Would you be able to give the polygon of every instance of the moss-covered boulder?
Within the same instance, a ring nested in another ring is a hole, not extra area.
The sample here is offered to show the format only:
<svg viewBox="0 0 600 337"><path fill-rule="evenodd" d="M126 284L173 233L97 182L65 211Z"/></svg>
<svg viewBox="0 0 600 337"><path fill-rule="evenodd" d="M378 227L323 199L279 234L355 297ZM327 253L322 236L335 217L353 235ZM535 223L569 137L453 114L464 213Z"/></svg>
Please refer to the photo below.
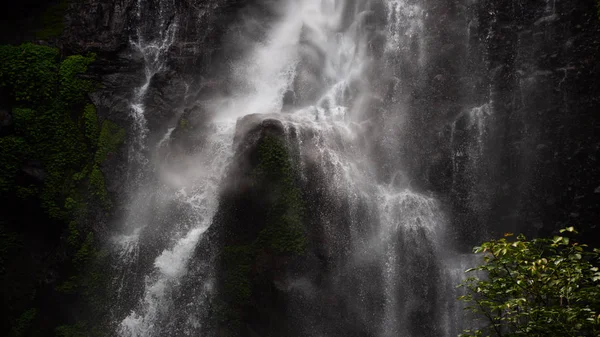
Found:
<svg viewBox="0 0 600 337"><path fill-rule="evenodd" d="M279 121L258 116L250 116L239 121L236 142L237 151L228 176L227 185L222 195L215 226L221 234L221 253L218 265L219 295L215 309L223 333L232 336L245 336L255 329L259 329L265 321L274 318L286 303L286 289L281 286L283 278L296 269L306 250L305 208L295 156L286 140L283 124Z"/></svg>

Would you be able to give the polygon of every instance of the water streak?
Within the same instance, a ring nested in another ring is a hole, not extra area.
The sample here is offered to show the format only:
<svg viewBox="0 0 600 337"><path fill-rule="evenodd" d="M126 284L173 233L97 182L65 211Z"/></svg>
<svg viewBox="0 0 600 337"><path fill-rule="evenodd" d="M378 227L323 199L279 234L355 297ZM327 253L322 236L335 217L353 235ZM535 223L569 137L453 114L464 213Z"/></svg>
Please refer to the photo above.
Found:
<svg viewBox="0 0 600 337"><path fill-rule="evenodd" d="M159 229L161 239L166 238L144 278L142 294L130 310L117 324L118 335L124 337L164 336L162 322L169 321L171 311L183 304L175 301L195 249L211 225L217 208L219 187L233 156L233 140L238 119L249 114L264 114L266 118L278 118L283 124L289 140L295 139L300 156L300 172L305 182L310 179L308 167L316 166L327 182L326 190L337 202L348 206L349 224L333 224L324 216L321 224L325 229L324 249L334 251L336 246L348 244L349 264L374 267L379 274L355 276L365 278L375 278L382 283L383 306L381 315L373 322L369 313L363 312L364 321L377 327L377 336L414 335L418 320L428 316L438 336L449 336L453 331L446 316L437 312L433 307L449 305L436 297L434 303L429 303L433 292L447 291L446 284L437 281L450 272L436 261L442 261L445 220L435 199L381 179L377 173L378 162L371 156L365 143L372 141L370 117L375 113L368 104L361 104L364 100L378 96L377 78L372 79L373 64L381 62L373 52L371 41L374 36L386 32L386 48L408 58L414 58L408 46L416 39L421 42L417 62L424 62L425 52L422 39L424 11L417 5L401 0L387 0L387 26L382 22L370 22L377 1L289 0L282 4L281 16L241 60L233 63L226 76L231 84L230 92L215 95L209 102L202 102L214 117L206 131L207 140L200 152L156 167L158 181L149 195L139 195L139 202L161 206L175 203L185 210L169 221L168 227ZM176 20L161 18L158 23L162 33L150 40L143 39L142 32L134 44L146 59L146 82L137 91L132 108L138 132L134 153L144 153L147 132L143 101L153 76L164 69L169 47L173 42L177 25ZM125 265L139 256L139 240L147 226L138 224L142 232L116 240L119 258ZM483 138L486 111L483 107L468 114ZM197 280L205 288L203 297L193 301L203 301L212 294L212 279ZM190 314L185 323L191 332L203 324L197 316ZM339 233L344 225L350 229L350 243L339 242ZM297 100L285 107L284 97L292 91ZM158 145L164 147L169 141L170 131ZM361 289L364 293L375 296L369 289ZM157 219L143 219L152 224ZM371 221L365 221L365 211Z"/></svg>

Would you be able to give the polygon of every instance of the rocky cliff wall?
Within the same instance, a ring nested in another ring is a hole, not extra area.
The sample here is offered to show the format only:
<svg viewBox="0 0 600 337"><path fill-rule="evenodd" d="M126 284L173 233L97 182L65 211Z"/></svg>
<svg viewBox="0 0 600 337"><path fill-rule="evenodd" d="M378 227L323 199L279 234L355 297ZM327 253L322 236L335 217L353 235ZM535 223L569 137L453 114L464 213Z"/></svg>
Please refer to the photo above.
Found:
<svg viewBox="0 0 600 337"><path fill-rule="evenodd" d="M423 187L437 191L450 206L455 228L461 237L472 245L483 236L494 236L507 231L524 231L530 234L546 233L566 224L574 225L590 233L597 233L596 221L599 208L598 132L599 88L599 25L595 1L524 1L429 2L426 9L433 21L427 23L426 37L429 60L413 84L407 101L410 117L407 144L402 148L404 161Z"/></svg>

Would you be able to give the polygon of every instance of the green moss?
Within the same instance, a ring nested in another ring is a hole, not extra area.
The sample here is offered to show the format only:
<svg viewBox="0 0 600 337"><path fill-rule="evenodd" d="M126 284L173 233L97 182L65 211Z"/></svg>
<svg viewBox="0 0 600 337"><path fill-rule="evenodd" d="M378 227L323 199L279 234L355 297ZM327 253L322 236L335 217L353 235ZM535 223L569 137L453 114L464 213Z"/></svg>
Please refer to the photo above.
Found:
<svg viewBox="0 0 600 337"><path fill-rule="evenodd" d="M60 326L55 329L55 333L56 337L89 337L89 330L86 322L77 322L76 324L70 325L64 325Z"/></svg>
<svg viewBox="0 0 600 337"><path fill-rule="evenodd" d="M10 337L23 337L27 336L29 331L31 328L33 322L37 316L38 310L34 308L32 308L23 312L19 317L16 322L13 326L11 330Z"/></svg>
<svg viewBox="0 0 600 337"><path fill-rule="evenodd" d="M81 78L81 75L85 73L88 67L95 59L95 54L88 54L87 56L77 55L70 56L61 62L59 70L59 81L60 85L59 96L60 102L67 105L67 106L81 102L86 98L87 93L93 90L93 85L90 80Z"/></svg>
<svg viewBox="0 0 600 337"><path fill-rule="evenodd" d="M16 177L24 162L30 152L30 149L27 143L21 137L11 136L1 137L0 141L0 192L7 193L14 190Z"/></svg>
<svg viewBox="0 0 600 337"><path fill-rule="evenodd" d="M39 193L39 189L34 185L30 185L28 186L17 186L16 191L16 195L18 199L24 200L28 199L33 198Z"/></svg>
<svg viewBox="0 0 600 337"><path fill-rule="evenodd" d="M97 198L103 206L107 209L111 207L111 203L110 199L106 190L104 176L101 171L97 165L95 165L92 170L89 176L89 181L90 193Z"/></svg>
<svg viewBox="0 0 600 337"><path fill-rule="evenodd" d="M95 313L100 313L106 307L106 303L109 278L106 269L108 262L108 252L98 248L98 243L94 240L94 236L91 232L85 236L85 240L81 243L81 231L77 228L77 224L73 223L69 226L70 230L68 240L70 247L77 247L75 251L72 255L72 261L74 272L59 285L56 288L57 291L67 294L75 294L79 295L82 302Z"/></svg>
<svg viewBox="0 0 600 337"><path fill-rule="evenodd" d="M81 133L73 121L67 116L56 117L54 120L48 119L48 126L54 126L52 132L46 131L45 136L50 140L46 143L39 142L36 145L37 152L35 157L41 159L46 173L46 178L44 182L44 188L41 195L42 204L52 218L57 219L63 219L68 216L63 207L65 198L69 195L74 183L70 179L75 171L86 164L87 150Z"/></svg>
<svg viewBox="0 0 600 337"><path fill-rule="evenodd" d="M34 127L37 113L33 109L27 108L15 108L12 112L12 116L15 127L19 133L28 135L38 130Z"/></svg>
<svg viewBox="0 0 600 337"><path fill-rule="evenodd" d="M0 275L4 275L6 271L6 265L12 255L17 251L22 248L23 243L22 238L19 234L9 230L3 226L0 225Z"/></svg>
<svg viewBox="0 0 600 337"><path fill-rule="evenodd" d="M95 106L92 104L87 104L84 109L82 118L84 126L84 133L90 145L96 146L98 141L99 130L98 125L98 118Z"/></svg>
<svg viewBox="0 0 600 337"><path fill-rule="evenodd" d="M0 68L0 81L13 97L16 107L12 110L15 123L15 137L5 137L1 141L12 143L7 148L8 153L0 168L0 188L7 190L15 187L15 178L25 158L41 162L46 175L40 197L43 206L52 219L65 219L69 217L71 203L65 200L88 172L87 167L94 155L90 156L89 151L97 145L98 126L95 108L90 104L84 105L87 95L93 88L92 81L81 77L95 58L94 54L70 56L61 61L57 49L28 43L17 47L9 46L0 46L0 58L3 62ZM95 173L93 187L104 185ZM81 117L82 127L78 125L80 118L72 118L75 110ZM103 193L97 192L101 194L103 203L107 203Z"/></svg>
<svg viewBox="0 0 600 337"><path fill-rule="evenodd" d="M71 276L66 280L61 283L57 286L56 287L56 291L57 291L64 294L77 294L80 288L79 285L79 279L75 276Z"/></svg>
<svg viewBox="0 0 600 337"><path fill-rule="evenodd" d="M6 45L0 46L0 86L10 88L15 100L34 107L46 104L51 101L57 89L57 85L59 49L27 43L20 46L10 46Z"/></svg>
<svg viewBox="0 0 600 337"><path fill-rule="evenodd" d="M60 62L58 49L28 43L20 46L0 46L0 84L7 90L14 100L13 116L15 123L15 134L11 137L3 137L2 142L9 142L6 159L2 161L0 172L0 188L7 190L15 187L16 172L22 167L24 158L41 162L46 175L40 198L44 207L52 219L63 219L68 215L63 207L65 196L69 194L73 184L70 180L74 171L80 171L88 156L84 133L72 118L73 112L85 102L87 93L93 89L91 81L81 78L90 63L94 61L94 55L83 56L79 55L71 56ZM88 118L90 109L86 108Z"/></svg>
<svg viewBox="0 0 600 337"><path fill-rule="evenodd" d="M84 179L88 176L89 170L88 171L88 166L87 166L83 168L82 171L74 173L71 179L75 182L78 182Z"/></svg>
<svg viewBox="0 0 600 337"><path fill-rule="evenodd" d="M225 303L218 309L229 327L236 326L241 322L241 315L252 295L253 281L253 271L256 266L257 256L265 254L269 256L290 256L303 254L306 248L306 239L303 224L303 217L304 209L302 195L296 179L297 173L292 162L292 158L284 141L274 136L264 136L257 145L258 164L252 174L255 188L264 188L268 204L267 214L265 224L253 242L249 245L235 246L231 245L224 248L223 255L223 262L225 267L224 284L224 293Z"/></svg>
<svg viewBox="0 0 600 337"><path fill-rule="evenodd" d="M80 231L79 233L77 222L75 221L71 221L68 226L67 237L67 241L70 247L73 248L77 246L80 242L81 238Z"/></svg>
<svg viewBox="0 0 600 337"><path fill-rule="evenodd" d="M271 136L265 136L258 145L259 161L255 174L257 180L268 186L273 199L267 215L266 227L259 233L258 240L259 247L269 250L279 255L291 254L298 255L304 253L306 242L303 225L303 217L304 207L301 192L296 182L296 173L289 153L285 143L277 137Z"/></svg>
<svg viewBox="0 0 600 337"><path fill-rule="evenodd" d="M14 195L24 199L37 197L52 224L58 225L66 244L65 250L70 261L64 269L71 271L61 276L62 281L56 290L76 295L86 301L94 313L98 312L105 297L101 294L106 287L106 259L88 228L77 225L85 222L89 203L99 204L106 208L110 207L110 199L106 190L104 178L99 166L111 152L117 151L125 137L125 130L106 120L100 129L95 107L89 102L87 95L94 87L92 81L85 77L89 64L94 61L94 55L74 55L61 60L57 49L29 44L18 46L0 46L0 85L7 96L3 97L5 104L10 105L14 124L11 134L0 138L0 200L14 199ZM12 244L14 236L8 232L1 231L0 258L2 272L5 262L13 256L18 248ZM43 183L38 186L27 182L26 173L22 169L27 162L39 162L44 172ZM57 335L64 336L91 335L76 324L62 326L55 331Z"/></svg>
<svg viewBox="0 0 600 337"><path fill-rule="evenodd" d="M187 128L189 125L189 123L187 119L183 118L179 120L179 128L183 129L183 130L187 129Z"/></svg>
<svg viewBox="0 0 600 337"><path fill-rule="evenodd" d="M249 299L251 295L251 283L249 277L255 255L255 248L252 246L229 246L225 248L223 254L224 262L228 267L224 285L226 296L239 305L246 303Z"/></svg>
<svg viewBox="0 0 600 337"><path fill-rule="evenodd" d="M75 254L73 258L73 261L76 267L81 270L85 267L93 255L94 247L94 237L92 233L88 233L85 240L81 245L79 249Z"/></svg>
<svg viewBox="0 0 600 337"><path fill-rule="evenodd" d="M108 155L108 154L116 152L123 143L125 139L125 130L114 123L110 121L106 120L102 123L102 126L98 140L97 151L95 157L95 163L99 164L105 161Z"/></svg>

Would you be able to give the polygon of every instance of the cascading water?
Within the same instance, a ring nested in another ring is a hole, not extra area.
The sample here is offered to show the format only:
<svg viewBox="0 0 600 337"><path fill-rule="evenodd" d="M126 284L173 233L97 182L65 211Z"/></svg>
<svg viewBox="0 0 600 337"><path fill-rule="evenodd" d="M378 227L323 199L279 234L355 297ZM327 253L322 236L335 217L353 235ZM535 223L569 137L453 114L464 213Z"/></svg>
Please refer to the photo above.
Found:
<svg viewBox="0 0 600 337"><path fill-rule="evenodd" d="M131 43L142 56L144 63L144 83L135 90L131 105L131 114L133 121L134 135L130 150L130 159L141 165L147 164L146 151L146 140L148 132L144 101L152 79L156 74L165 69L168 52L175 39L175 35L177 31L177 22L174 18L175 2L166 0L148 1L137 0L136 18L139 22L136 31L136 38ZM158 16L148 25L148 16L155 14L150 10L154 4L158 6Z"/></svg>
<svg viewBox="0 0 600 337"><path fill-rule="evenodd" d="M214 289L210 262L204 264L204 276L195 281L202 289L193 300L182 298L184 279L195 250L212 224L219 205L219 189L225 170L232 162L237 121L246 115L257 114L282 121L290 147L298 147L300 173L306 184L311 180L312 166L327 182L323 192L332 197L334 206L347 211L346 223L334 223L327 214L317 215L324 232L322 249L339 262L328 282L340 289L331 295L349 303L359 325L371 336L450 336L457 331L452 285L456 279L452 255L445 243L445 219L435 198L412 191L403 179L381 175L378 162L371 154L375 119L388 117L390 112L376 115L387 106L384 98L386 58L399 56L422 65L426 57L424 45L419 46L419 55L412 55L408 46L423 30L423 10L416 4L398 0L374 1L288 0L276 5L278 17L265 36L257 41L242 59L232 64L226 77L230 83L228 92L199 103L212 115L200 150L156 165L156 183L141 188L131 203L137 208L127 219L130 235L115 237L116 257L115 284L120 294L114 302L116 335L125 337L188 336L201 331L203 302L209 302ZM146 81L137 91L132 106L137 131L133 151L145 151L146 129L143 100L152 77L163 68L177 25L176 17L171 14L158 19L155 36L149 39L140 30L135 45L145 57ZM320 325L306 326L301 333L307 336L330 336L322 321ZM166 0L157 2L163 14L173 5ZM184 312L185 319L175 322L175 310ZM378 302L373 312L366 308L371 302ZM142 21L144 3L138 2ZM294 96L293 102L284 102L286 96ZM169 143L169 133L159 146Z"/></svg>
<svg viewBox="0 0 600 337"><path fill-rule="evenodd" d="M171 233L167 248L160 253L153 262L153 268L144 280L144 291L142 297L132 312L121 321L119 328L119 336L154 336L159 329L156 325L163 314L167 314L173 305L170 298L177 289L181 277L185 274L187 264L201 236L211 224L212 217L216 209L218 184L221 178L222 168L226 166L231 155L231 144L235 124L228 124L224 123L219 125L209 140L209 145L201 155L203 160L193 162L193 171L179 172L176 176L164 177L169 186L164 186L158 194L167 202L174 201L185 205L189 208L186 213L182 222L177 224Z"/></svg>
<svg viewBox="0 0 600 337"><path fill-rule="evenodd" d="M135 267L140 261L140 233L150 221L148 217L150 210L148 200L154 196L153 191L143 186L142 172L149 167L148 150L146 142L149 130L147 125L145 101L149 87L154 76L165 69L169 47L173 44L177 30L177 24L174 12L176 8L174 1L146 1L138 0L136 4L135 17L136 22L135 37L130 42L136 52L140 54L143 60L144 67L143 82L141 86L135 88L130 103L130 108L133 134L130 139L128 153L129 169L129 183L132 189L136 191L130 197L124 229L125 234L118 234L113 238L112 243L116 258L119 262L114 268L113 285L116 291L113 301L113 312L120 312L117 308L121 308L131 295L131 280L139 279L140 275ZM154 6L158 6L158 16L149 19L155 13Z"/></svg>

